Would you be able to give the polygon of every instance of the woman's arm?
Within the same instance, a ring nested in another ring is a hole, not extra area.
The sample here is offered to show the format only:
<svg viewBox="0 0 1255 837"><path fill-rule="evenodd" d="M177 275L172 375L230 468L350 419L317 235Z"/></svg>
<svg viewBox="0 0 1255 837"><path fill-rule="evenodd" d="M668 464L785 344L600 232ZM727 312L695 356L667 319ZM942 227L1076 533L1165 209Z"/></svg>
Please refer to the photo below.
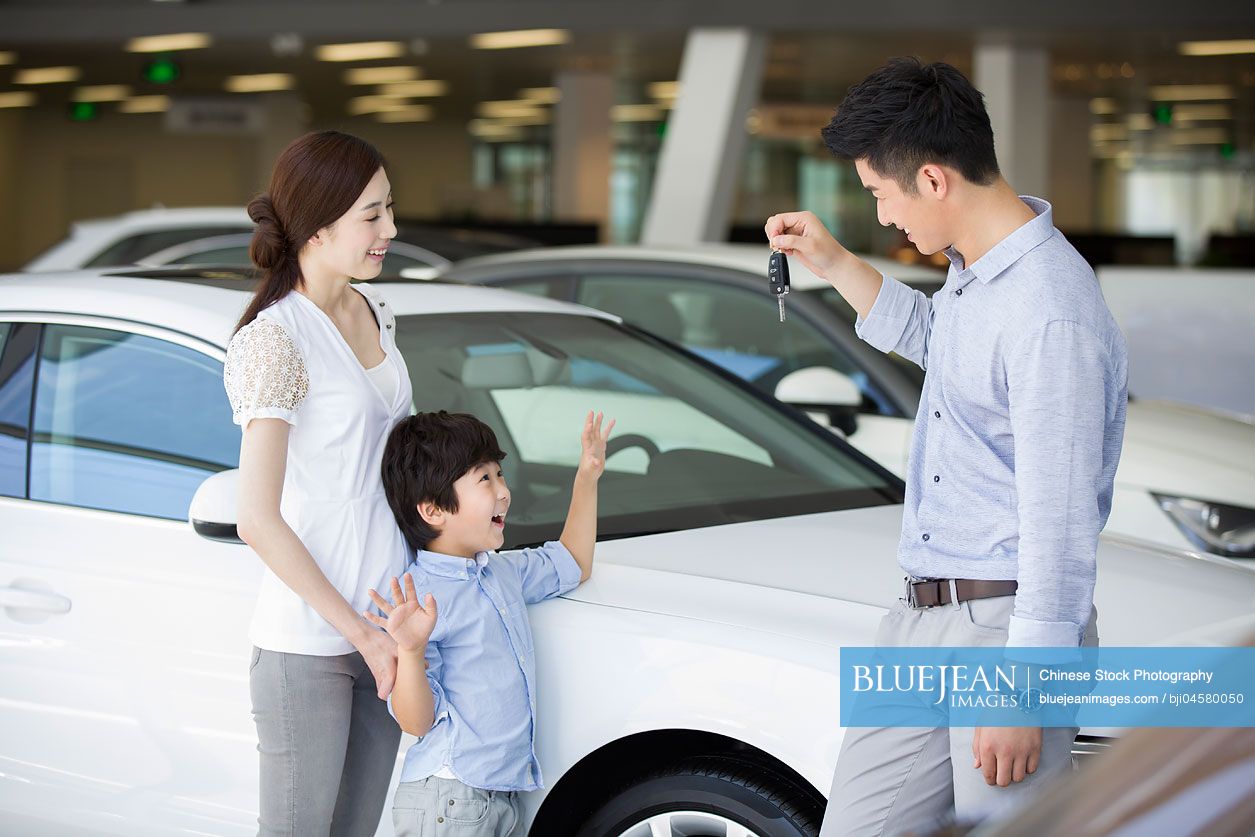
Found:
<svg viewBox="0 0 1255 837"><path fill-rule="evenodd" d="M381 700L390 693L396 676L396 643L386 634L369 625L328 580L304 545L282 517L280 507L286 464L289 424L279 418L257 418L249 422L243 433L241 448L237 527L240 536L259 556L269 569L325 619L363 655L374 676Z"/></svg>

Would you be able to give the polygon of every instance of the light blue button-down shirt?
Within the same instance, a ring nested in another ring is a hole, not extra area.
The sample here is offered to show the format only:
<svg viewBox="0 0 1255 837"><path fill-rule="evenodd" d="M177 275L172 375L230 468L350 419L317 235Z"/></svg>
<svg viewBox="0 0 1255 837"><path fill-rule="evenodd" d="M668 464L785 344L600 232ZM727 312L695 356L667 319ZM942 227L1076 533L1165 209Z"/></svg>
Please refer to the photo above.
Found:
<svg viewBox="0 0 1255 837"><path fill-rule="evenodd" d="M563 544L553 540L542 547L496 553L478 553L473 560L420 549L409 567L420 601L430 592L437 602L438 619L426 649L427 679L433 693L434 724L430 731L407 750L400 781L407 782L431 776L446 766L466 785L486 790L529 791L544 786L535 750L536 683L533 644L526 606L567 592L580 584L582 571Z"/></svg>
<svg viewBox="0 0 1255 837"><path fill-rule="evenodd" d="M1108 517L1124 429L1127 397L1127 354L1124 340L1102 296L1093 271L1053 224L1050 204L1037 198L1021 197L1037 216L1013 232L968 267L957 250L945 251L951 262L945 284L931 299L886 275L868 319L856 322L858 336L881 351L895 351L927 370L911 447L899 559L903 570L916 577L1018 580L1019 586L1009 627L1008 646L1079 646L1093 599L1097 538Z"/></svg>

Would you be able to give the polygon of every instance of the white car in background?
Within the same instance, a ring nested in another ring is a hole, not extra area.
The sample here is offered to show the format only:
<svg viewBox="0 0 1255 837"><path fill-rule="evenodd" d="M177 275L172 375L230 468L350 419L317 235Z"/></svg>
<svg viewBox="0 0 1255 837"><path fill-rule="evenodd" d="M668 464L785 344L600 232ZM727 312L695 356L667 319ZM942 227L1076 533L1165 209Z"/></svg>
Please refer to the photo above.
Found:
<svg viewBox="0 0 1255 837"><path fill-rule="evenodd" d="M872 643L878 620L902 589L896 561L902 482L816 424L709 363L600 312L517 293L436 283L383 283L419 408L470 411L492 424L509 455L503 464L513 495L507 538L511 546L544 541L560 532L579 449L576 435L586 409L603 409L618 420L600 487L598 559L589 583L531 609L540 686L537 747L549 789L525 796L525 823L537 837L591 834L635 837L815 835L840 746L838 648ZM239 440L221 382L225 346L252 287L246 275L219 270L137 279L136 270L0 277L0 799L0 834L250 835L256 830L257 752L247 693L248 626L262 563L234 537L233 487ZM1096 601L1107 645L1228 645L1255 631L1255 574L1183 553L1103 541L1100 547ZM1077 752L1104 747L1103 731L1087 730Z"/></svg>
<svg viewBox="0 0 1255 837"><path fill-rule="evenodd" d="M69 236L27 264L23 271L40 273L88 268L104 268L134 265L212 265L249 267L248 245L254 226L243 207L186 207L140 210L109 218L80 221L72 224ZM404 271L410 278L430 278L435 270L449 265L452 260L534 246L536 242L516 236L484 230L440 226L397 219L398 235L384 262L384 277L397 277Z"/></svg>
<svg viewBox="0 0 1255 837"><path fill-rule="evenodd" d="M748 245L702 245L681 249L634 247L569 247L524 251L464 260L441 272L444 279L520 290L602 309L688 348L843 433L852 444L900 476L905 475L913 425L923 381L923 371L912 362L876 351L854 335L855 314L834 288L790 259L792 291L786 298L787 322L779 324L776 303L766 288L767 247ZM1232 416L1173 403L1137 400L1135 392L1128 408L1127 426L1107 533L1233 559L1255 569L1255 425ZM870 257L878 269L930 294L942 285L944 272Z"/></svg>

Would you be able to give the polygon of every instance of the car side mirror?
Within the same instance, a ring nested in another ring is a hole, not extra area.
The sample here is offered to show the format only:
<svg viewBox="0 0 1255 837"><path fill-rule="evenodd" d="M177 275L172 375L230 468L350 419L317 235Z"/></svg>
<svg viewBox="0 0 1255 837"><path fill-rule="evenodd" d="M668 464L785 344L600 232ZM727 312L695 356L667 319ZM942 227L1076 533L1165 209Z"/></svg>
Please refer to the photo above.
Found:
<svg viewBox="0 0 1255 837"><path fill-rule="evenodd" d="M817 412L827 415L831 426L838 428L847 436L853 435L857 428L857 413L864 400L861 390L852 378L830 367L816 366L796 370L784 376L777 385L774 394L777 399L808 412Z"/></svg>
<svg viewBox="0 0 1255 837"><path fill-rule="evenodd" d="M189 522L196 534L213 541L242 544L237 528L238 469L229 469L210 476L199 486L189 506Z"/></svg>

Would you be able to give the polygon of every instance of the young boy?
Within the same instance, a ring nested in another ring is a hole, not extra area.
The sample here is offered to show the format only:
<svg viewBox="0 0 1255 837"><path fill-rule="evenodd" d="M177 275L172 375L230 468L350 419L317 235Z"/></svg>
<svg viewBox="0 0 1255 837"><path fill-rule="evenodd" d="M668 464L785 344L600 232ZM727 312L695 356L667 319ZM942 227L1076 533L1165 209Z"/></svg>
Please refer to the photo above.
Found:
<svg viewBox="0 0 1255 837"><path fill-rule="evenodd" d="M499 467L504 455L491 428L471 415L442 412L417 414L400 422L391 433L383 455L382 474L388 502L415 555L402 580L392 579L390 603L372 588L369 594L386 618L367 611L365 618L388 631L398 645L398 669L389 707L404 731L420 737L407 753L392 811L397 837L442 833L455 825L457 834L506 837L520 819L517 792L541 788L542 780L535 749L536 689L532 638L525 606L568 592L590 577L596 536L597 483L604 469L606 443L615 422L602 429L603 415L588 413L581 434L582 449L566 523L559 539L537 548L499 553L511 497Z"/></svg>

